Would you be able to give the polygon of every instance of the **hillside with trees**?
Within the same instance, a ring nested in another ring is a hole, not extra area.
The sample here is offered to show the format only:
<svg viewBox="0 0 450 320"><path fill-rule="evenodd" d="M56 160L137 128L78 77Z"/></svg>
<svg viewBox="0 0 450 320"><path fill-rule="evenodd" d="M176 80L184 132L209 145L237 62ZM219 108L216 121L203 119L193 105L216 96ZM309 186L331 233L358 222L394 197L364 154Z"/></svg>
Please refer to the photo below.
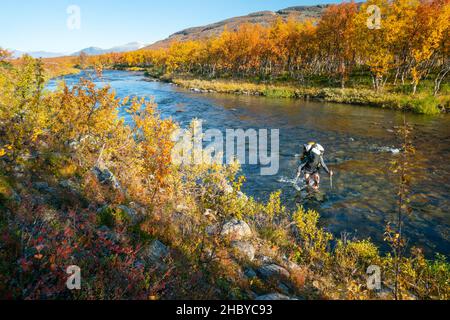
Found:
<svg viewBox="0 0 450 320"><path fill-rule="evenodd" d="M232 31L236 31L244 24L252 24L256 25L269 26L278 20L286 21L291 20L300 22L312 19L316 19L320 17L328 6L329 5L318 5L316 6L299 6L286 8L276 12L268 11L264 11L252 13L246 16L236 17L215 23L209 25L189 28L175 33L168 38L157 42L146 47L145 49L150 49L167 48L174 42L184 42L192 40L204 40L216 36L218 36L226 30Z"/></svg>

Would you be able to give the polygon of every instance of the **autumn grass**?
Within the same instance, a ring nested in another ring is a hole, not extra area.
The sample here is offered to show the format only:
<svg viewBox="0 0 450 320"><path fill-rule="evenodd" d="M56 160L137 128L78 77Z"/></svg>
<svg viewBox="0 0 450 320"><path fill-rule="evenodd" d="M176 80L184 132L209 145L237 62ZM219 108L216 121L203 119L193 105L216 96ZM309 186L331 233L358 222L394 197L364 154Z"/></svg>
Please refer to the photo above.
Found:
<svg viewBox="0 0 450 320"><path fill-rule="evenodd" d="M211 91L221 93L235 94L256 95L274 98L286 98L309 99L331 102L360 105L367 105L377 107L393 109L403 109L422 114L437 114L450 107L450 95L447 94L435 97L423 92L419 93L414 96L408 94L388 92L375 92L374 90L365 88L347 88L343 89L339 88L315 87L297 86L290 84L285 85L281 84L270 84L254 83L246 81L228 80L209 80L191 79L175 77L172 82L185 88L192 89L198 89L202 91Z"/></svg>

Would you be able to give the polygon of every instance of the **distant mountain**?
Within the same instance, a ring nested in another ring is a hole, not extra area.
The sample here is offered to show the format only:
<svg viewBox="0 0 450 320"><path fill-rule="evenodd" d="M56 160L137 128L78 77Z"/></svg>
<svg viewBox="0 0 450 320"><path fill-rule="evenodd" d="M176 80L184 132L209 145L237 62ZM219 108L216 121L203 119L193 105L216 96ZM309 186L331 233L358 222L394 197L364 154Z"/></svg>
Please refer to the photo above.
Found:
<svg viewBox="0 0 450 320"><path fill-rule="evenodd" d="M27 54L34 58L52 58L64 56L78 56L81 52L85 52L88 55L97 55L106 53L119 52L126 52L138 50L146 46L138 42L132 42L124 45L118 46L113 47L108 49L104 49L97 47L92 47L86 48L74 53L58 53L42 51L28 52L21 51L12 49L8 49L13 52L13 58L19 58L25 54Z"/></svg>
<svg viewBox="0 0 450 320"><path fill-rule="evenodd" d="M233 31L239 28L239 26L245 23L256 24L267 26L276 21L280 18L285 21L289 19L294 19L298 21L304 21L307 19L314 19L320 17L329 5L318 5L314 6L299 6L291 7L274 12L270 11L263 11L254 13L244 16L231 18L223 21L204 26L189 28L178 32L165 39L148 46L144 49L153 49L167 47L174 41L184 41L202 39L218 35L223 32L226 26L229 31Z"/></svg>
<svg viewBox="0 0 450 320"><path fill-rule="evenodd" d="M35 58L51 58L58 57L66 55L67 54L61 53L57 53L41 51L31 52L24 52L16 50L12 50L14 59L15 58L19 58L25 54L27 54L32 57Z"/></svg>
<svg viewBox="0 0 450 320"><path fill-rule="evenodd" d="M81 54L82 53L84 53L88 55L97 55L105 53L105 49L104 49L97 47L88 47L76 52L71 54L71 56L77 56Z"/></svg>
<svg viewBox="0 0 450 320"><path fill-rule="evenodd" d="M112 52L127 52L137 50L145 47L147 45L137 42L132 42L121 46L117 46L107 50L107 51Z"/></svg>
<svg viewBox="0 0 450 320"><path fill-rule="evenodd" d="M120 46L113 47L108 49L104 49L96 47L92 47L86 48L72 54L70 55L75 56L79 55L83 52L88 55L98 55L107 53L118 52L118 53L122 52L126 52L138 50L146 46L138 42L132 42L127 44Z"/></svg>

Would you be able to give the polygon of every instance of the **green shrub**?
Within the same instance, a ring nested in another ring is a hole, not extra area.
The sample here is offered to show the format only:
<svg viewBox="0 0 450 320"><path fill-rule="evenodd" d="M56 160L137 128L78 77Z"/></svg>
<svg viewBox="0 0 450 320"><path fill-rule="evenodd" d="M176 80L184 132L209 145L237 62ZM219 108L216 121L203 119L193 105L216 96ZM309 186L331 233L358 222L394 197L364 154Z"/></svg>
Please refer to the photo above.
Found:
<svg viewBox="0 0 450 320"><path fill-rule="evenodd" d="M106 207L101 209L97 216L97 225L101 226L105 226L109 228L113 228L117 225L119 224L130 223L130 218L124 211L119 208Z"/></svg>
<svg viewBox="0 0 450 320"><path fill-rule="evenodd" d="M306 211L301 207L294 213L293 218L294 222L298 230L299 238L302 251L299 257L303 262L309 262L320 261L324 263L328 260L330 254L329 249L330 242L333 238L332 234L327 232L318 226L319 218L320 218L319 214L315 211L310 210Z"/></svg>
<svg viewBox="0 0 450 320"><path fill-rule="evenodd" d="M263 95L267 97L276 98L294 98L296 97L295 90L291 89L283 88L268 88L263 91Z"/></svg>
<svg viewBox="0 0 450 320"><path fill-rule="evenodd" d="M368 240L354 241L345 241L339 240L334 250L334 255L335 261L339 269L347 269L354 270L357 268L364 271L369 265L376 263L380 259L378 249L373 243Z"/></svg>
<svg viewBox="0 0 450 320"><path fill-rule="evenodd" d="M410 101L410 103L414 112L421 114L433 115L441 113L438 107L439 105L439 101L437 97L433 96L427 96L423 98L417 98L413 99L413 97Z"/></svg>
<svg viewBox="0 0 450 320"><path fill-rule="evenodd" d="M159 78L164 75L164 71L163 68L159 67L152 67L145 70L145 76L153 78Z"/></svg>

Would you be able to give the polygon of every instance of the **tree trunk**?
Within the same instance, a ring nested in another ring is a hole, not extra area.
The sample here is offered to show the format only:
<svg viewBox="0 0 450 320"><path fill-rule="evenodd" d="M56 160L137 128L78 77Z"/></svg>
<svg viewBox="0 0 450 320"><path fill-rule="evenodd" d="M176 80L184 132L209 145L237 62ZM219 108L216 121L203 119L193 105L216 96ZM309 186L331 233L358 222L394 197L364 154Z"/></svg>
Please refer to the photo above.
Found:
<svg viewBox="0 0 450 320"><path fill-rule="evenodd" d="M396 73L394 79L393 85L396 86L397 84L398 77L400 72L400 68L397 68Z"/></svg>
<svg viewBox="0 0 450 320"><path fill-rule="evenodd" d="M417 91L417 88L418 82L414 82L413 85L413 95L415 95Z"/></svg>
<svg viewBox="0 0 450 320"><path fill-rule="evenodd" d="M448 67L445 71L445 69L439 73L435 80L434 97L435 95L436 97L440 90L441 84L443 80L450 71L450 67Z"/></svg>

